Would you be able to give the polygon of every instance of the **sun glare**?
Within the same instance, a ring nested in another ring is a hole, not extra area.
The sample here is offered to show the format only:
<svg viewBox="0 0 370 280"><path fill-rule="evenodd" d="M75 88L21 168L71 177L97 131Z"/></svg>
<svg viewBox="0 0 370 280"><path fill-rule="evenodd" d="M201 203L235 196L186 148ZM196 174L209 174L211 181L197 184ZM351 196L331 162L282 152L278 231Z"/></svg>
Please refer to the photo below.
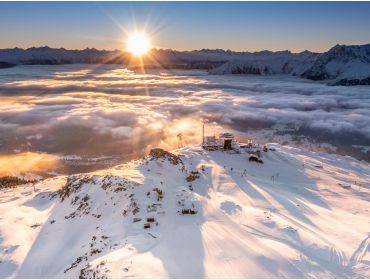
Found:
<svg viewBox="0 0 370 280"><path fill-rule="evenodd" d="M133 33L128 36L127 46L127 50L133 54L137 56L141 56L148 52L151 46L148 38L146 34L141 32L135 32L137 33Z"/></svg>

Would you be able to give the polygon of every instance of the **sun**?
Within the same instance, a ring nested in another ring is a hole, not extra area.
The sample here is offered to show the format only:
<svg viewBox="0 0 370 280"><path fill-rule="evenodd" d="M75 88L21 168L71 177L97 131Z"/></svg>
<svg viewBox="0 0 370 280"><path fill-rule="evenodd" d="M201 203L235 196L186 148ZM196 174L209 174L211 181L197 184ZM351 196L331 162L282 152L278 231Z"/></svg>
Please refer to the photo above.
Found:
<svg viewBox="0 0 370 280"><path fill-rule="evenodd" d="M129 34L127 42L127 50L136 56L141 56L148 52L151 47L150 42L148 37L145 33L141 32L134 32L136 33Z"/></svg>

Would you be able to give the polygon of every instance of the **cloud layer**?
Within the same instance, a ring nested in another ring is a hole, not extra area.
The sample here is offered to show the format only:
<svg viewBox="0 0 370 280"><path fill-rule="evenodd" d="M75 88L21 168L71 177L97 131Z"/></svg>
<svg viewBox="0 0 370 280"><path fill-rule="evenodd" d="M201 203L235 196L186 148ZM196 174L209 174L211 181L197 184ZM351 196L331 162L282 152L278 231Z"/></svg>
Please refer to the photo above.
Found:
<svg viewBox="0 0 370 280"><path fill-rule="evenodd" d="M74 66L22 66L7 70L2 70L0 78L0 150L3 154L15 150L93 156L120 154L130 158L145 153L150 147L159 146L173 148L179 144L179 133L183 134L182 141L186 143L193 143L200 140L200 125L202 119L246 133L250 129L267 128L276 125L288 125L313 134L328 135L328 138L343 139L353 135L362 144L370 140L370 87L332 87L292 77L276 76L261 77L241 76L212 76L200 71L166 71L154 70L144 75L113 66L88 67Z"/></svg>

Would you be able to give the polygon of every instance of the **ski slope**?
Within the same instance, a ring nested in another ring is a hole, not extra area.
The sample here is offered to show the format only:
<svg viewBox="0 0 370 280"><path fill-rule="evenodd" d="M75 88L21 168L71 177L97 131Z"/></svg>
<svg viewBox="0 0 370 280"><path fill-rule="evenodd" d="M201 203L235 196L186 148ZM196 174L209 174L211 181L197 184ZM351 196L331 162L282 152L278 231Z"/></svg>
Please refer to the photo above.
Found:
<svg viewBox="0 0 370 280"><path fill-rule="evenodd" d="M178 157L168 153L158 157L148 157L106 170L67 177L61 176L41 181L34 186L21 186L14 189L0 190L0 278L239 278L339 278L370 277L370 166L353 158L323 153L316 153L276 144L269 144L270 150L263 154L263 164L248 161L248 154L217 151L204 151L198 146L192 146L173 151ZM155 218L148 229L143 228L147 218ZM192 170L195 175L192 182L185 180ZM183 209L190 209L197 214L181 214ZM143 219L134 223L134 218Z"/></svg>

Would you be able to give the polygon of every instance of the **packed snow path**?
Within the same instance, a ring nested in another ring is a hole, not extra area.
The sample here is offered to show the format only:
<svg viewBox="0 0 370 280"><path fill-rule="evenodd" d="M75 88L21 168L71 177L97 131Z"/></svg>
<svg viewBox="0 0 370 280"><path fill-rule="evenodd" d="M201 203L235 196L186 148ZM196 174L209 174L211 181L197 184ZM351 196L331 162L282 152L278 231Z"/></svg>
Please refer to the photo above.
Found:
<svg viewBox="0 0 370 280"><path fill-rule="evenodd" d="M42 181L33 186L21 186L14 189L0 190L0 278L143 278L147 277L192 278L289 278L316 277L325 278L370 277L370 168L368 164L349 157L310 152L271 144L277 150L263 153L263 164L248 161L248 155L221 151L207 152L195 146L181 149L174 152L178 157L167 156L149 157L110 169L97 172L66 177L56 177Z"/></svg>

